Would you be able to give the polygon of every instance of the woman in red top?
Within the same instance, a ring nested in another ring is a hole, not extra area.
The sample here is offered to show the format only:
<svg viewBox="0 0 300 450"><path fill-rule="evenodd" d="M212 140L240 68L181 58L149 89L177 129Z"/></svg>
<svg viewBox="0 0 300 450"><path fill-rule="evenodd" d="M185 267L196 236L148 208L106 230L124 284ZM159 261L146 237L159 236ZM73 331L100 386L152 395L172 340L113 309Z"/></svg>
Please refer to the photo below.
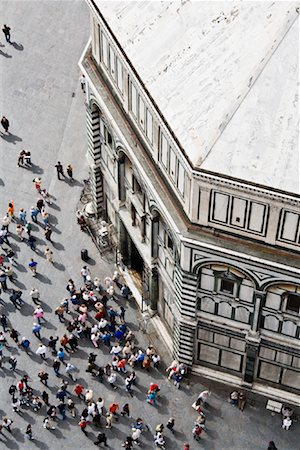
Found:
<svg viewBox="0 0 300 450"><path fill-rule="evenodd" d="M84 387L82 385L78 384L74 387L74 392L76 393L79 398L83 397L82 396L82 393L84 389Z"/></svg>

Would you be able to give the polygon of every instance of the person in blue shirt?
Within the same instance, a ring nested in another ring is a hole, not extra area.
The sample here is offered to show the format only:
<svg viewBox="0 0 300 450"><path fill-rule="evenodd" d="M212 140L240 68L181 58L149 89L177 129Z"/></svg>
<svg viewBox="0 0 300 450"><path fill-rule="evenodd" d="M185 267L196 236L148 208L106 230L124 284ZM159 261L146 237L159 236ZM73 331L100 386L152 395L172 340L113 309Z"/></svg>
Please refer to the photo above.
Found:
<svg viewBox="0 0 300 450"><path fill-rule="evenodd" d="M30 210L30 214L31 220L36 223L37 223L37 217L39 213L39 212L38 208L37 208L33 206L32 206Z"/></svg>
<svg viewBox="0 0 300 450"><path fill-rule="evenodd" d="M30 341L27 338L23 337L20 345L23 347L26 352L27 353L28 353L30 345Z"/></svg>
<svg viewBox="0 0 300 450"><path fill-rule="evenodd" d="M32 276L36 276L36 274L37 262L32 259L34 258L31 258L30 263L29 261L28 266L32 273Z"/></svg>
<svg viewBox="0 0 300 450"><path fill-rule="evenodd" d="M26 217L27 213L26 212L22 207L19 212L19 218L23 225L25 226L27 222Z"/></svg>
<svg viewBox="0 0 300 450"><path fill-rule="evenodd" d="M33 326L32 330L33 334L35 334L36 337L41 340L41 337L40 332L41 328L42 328L40 324L36 323L34 323Z"/></svg>
<svg viewBox="0 0 300 450"><path fill-rule="evenodd" d="M64 363L64 359L65 355L64 351L62 347L60 347L58 352L57 353L57 358L63 363Z"/></svg>
<svg viewBox="0 0 300 450"><path fill-rule="evenodd" d="M104 332L101 337L103 342L106 346L110 347L110 342L111 336L108 332Z"/></svg>

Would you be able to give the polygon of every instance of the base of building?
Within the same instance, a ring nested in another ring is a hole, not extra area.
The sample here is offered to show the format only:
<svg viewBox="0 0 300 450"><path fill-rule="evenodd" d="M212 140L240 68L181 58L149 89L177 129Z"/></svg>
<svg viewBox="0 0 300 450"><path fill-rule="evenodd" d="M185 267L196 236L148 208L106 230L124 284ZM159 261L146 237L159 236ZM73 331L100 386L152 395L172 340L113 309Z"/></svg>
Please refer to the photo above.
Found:
<svg viewBox="0 0 300 450"><path fill-rule="evenodd" d="M300 395L262 384L258 382L255 382L252 384L245 382L240 378L236 376L205 367L197 365L193 365L191 370L193 374L200 375L211 380L222 383L227 385L243 387L243 388L251 390L251 392L262 395L268 398L281 402L299 406L300 402Z"/></svg>

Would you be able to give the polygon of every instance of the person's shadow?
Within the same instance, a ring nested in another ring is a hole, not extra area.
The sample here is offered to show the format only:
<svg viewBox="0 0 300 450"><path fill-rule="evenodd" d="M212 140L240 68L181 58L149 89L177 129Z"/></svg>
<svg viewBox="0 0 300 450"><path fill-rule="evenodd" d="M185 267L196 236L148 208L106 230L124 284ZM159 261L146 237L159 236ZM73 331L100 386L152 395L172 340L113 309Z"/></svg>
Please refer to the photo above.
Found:
<svg viewBox="0 0 300 450"><path fill-rule="evenodd" d="M22 51L24 50L24 46L21 44L19 44L15 42L11 42L10 44L17 50Z"/></svg>
<svg viewBox="0 0 300 450"><path fill-rule="evenodd" d="M3 52L1 49L0 51L0 56L4 56L6 58L12 58L12 55L7 54L9 53Z"/></svg>
<svg viewBox="0 0 300 450"><path fill-rule="evenodd" d="M16 144L16 142L21 142L22 140L23 139L19 137L15 135L14 135L11 133L7 134L2 134L1 137L5 140L10 143Z"/></svg>

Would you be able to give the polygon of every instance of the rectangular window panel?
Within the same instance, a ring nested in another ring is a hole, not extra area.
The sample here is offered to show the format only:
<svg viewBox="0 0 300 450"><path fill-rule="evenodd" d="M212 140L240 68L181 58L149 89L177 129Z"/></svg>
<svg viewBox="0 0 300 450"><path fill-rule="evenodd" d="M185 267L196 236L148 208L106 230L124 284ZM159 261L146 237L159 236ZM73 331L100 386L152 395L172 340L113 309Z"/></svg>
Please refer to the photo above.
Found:
<svg viewBox="0 0 300 450"><path fill-rule="evenodd" d="M175 153L171 147L170 148L170 168L169 170L171 177L175 183L176 177L176 167L177 159Z"/></svg>
<svg viewBox="0 0 300 450"><path fill-rule="evenodd" d="M299 215L295 213L291 212L285 211L282 223L281 235L280 238L288 241L295 242L298 228L299 219Z"/></svg>
<svg viewBox="0 0 300 450"><path fill-rule="evenodd" d="M100 134L102 137L104 141L105 139L105 126L103 121L100 117Z"/></svg>
<svg viewBox="0 0 300 450"><path fill-rule="evenodd" d="M147 137L152 145L153 142L153 119L151 114L147 108L146 113L146 133Z"/></svg>
<svg viewBox="0 0 300 450"><path fill-rule="evenodd" d="M137 91L133 83L130 84L131 88L131 110L133 114L137 117Z"/></svg>
<svg viewBox="0 0 300 450"><path fill-rule="evenodd" d="M212 364L218 365L219 357L219 349L202 344L197 348L199 348L199 352L198 356L199 360L205 361Z"/></svg>
<svg viewBox="0 0 300 450"><path fill-rule="evenodd" d="M108 67L108 42L106 37L102 31L101 36L101 48L102 60L106 67Z"/></svg>
<svg viewBox="0 0 300 450"><path fill-rule="evenodd" d="M245 228L246 217L247 205L248 202L246 200L235 197L233 197L230 223L231 225L243 228Z"/></svg>
<svg viewBox="0 0 300 450"><path fill-rule="evenodd" d="M239 371L241 370L241 364L242 358L240 355L229 352L223 350L222 352L221 361L221 366L225 367L232 370Z"/></svg>
<svg viewBox="0 0 300 450"><path fill-rule="evenodd" d="M139 122L144 131L145 129L145 104L141 97L139 95Z"/></svg>
<svg viewBox="0 0 300 450"><path fill-rule="evenodd" d="M161 133L160 148L160 159L165 168L168 168L168 143L163 133Z"/></svg>
<svg viewBox="0 0 300 450"><path fill-rule="evenodd" d="M183 167L181 163L178 163L178 169L177 186L179 191L182 196L184 196L185 184L185 172Z"/></svg>
<svg viewBox="0 0 300 450"><path fill-rule="evenodd" d="M228 210L230 197L227 195L216 192L214 194L213 200L213 204L212 219L219 222L226 223L227 223L228 215Z"/></svg>
<svg viewBox="0 0 300 450"><path fill-rule="evenodd" d="M117 85L120 91L123 93L123 67L119 59L117 57Z"/></svg>
<svg viewBox="0 0 300 450"><path fill-rule="evenodd" d="M251 231L257 232L259 233L263 233L264 229L265 219L266 206L262 204L254 202L250 202L250 209L248 225L248 229Z"/></svg>
<svg viewBox="0 0 300 450"><path fill-rule="evenodd" d="M116 79L116 69L115 58L115 54L111 46L109 46L110 65L110 71L113 78Z"/></svg>

